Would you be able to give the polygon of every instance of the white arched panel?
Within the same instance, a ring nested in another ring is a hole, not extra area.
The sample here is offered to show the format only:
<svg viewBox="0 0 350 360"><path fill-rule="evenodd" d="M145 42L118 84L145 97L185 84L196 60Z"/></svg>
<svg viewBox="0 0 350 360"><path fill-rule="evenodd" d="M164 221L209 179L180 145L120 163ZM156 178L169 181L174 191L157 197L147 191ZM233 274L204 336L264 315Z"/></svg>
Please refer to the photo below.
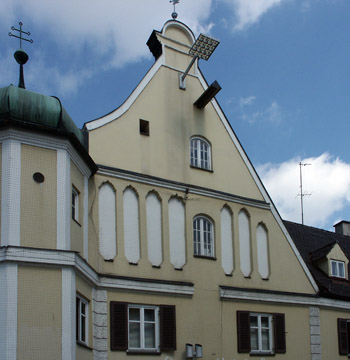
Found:
<svg viewBox="0 0 350 360"><path fill-rule="evenodd" d="M226 275L232 274L234 266L233 257L233 247L232 224L232 217L231 213L228 209L224 207L221 211L221 255L222 267Z"/></svg>
<svg viewBox="0 0 350 360"><path fill-rule="evenodd" d="M128 261L135 264L139 262L140 256L140 246L139 223L139 210L138 197L135 191L129 188L124 191L123 199L124 217L124 241L125 255Z"/></svg>
<svg viewBox="0 0 350 360"><path fill-rule="evenodd" d="M182 268L185 264L186 260L185 241L185 209L183 203L178 199L174 198L169 200L168 208L169 212L169 228L170 256L170 260L174 267L178 269Z"/></svg>
<svg viewBox="0 0 350 360"><path fill-rule="evenodd" d="M257 227L256 231L256 235L258 260L258 269L259 273L263 279L267 279L269 276L269 264L268 243L268 238L266 229L263 225L259 224Z"/></svg>
<svg viewBox="0 0 350 360"><path fill-rule="evenodd" d="M105 260L109 260L113 259L116 255L117 251L116 244L116 195L114 190L112 186L108 183L104 183L99 190L99 251Z"/></svg>
<svg viewBox="0 0 350 360"><path fill-rule="evenodd" d="M153 266L160 266L163 260L162 257L162 222L161 207L161 203L158 197L154 193L150 193L146 199L147 232L148 258Z"/></svg>
<svg viewBox="0 0 350 360"><path fill-rule="evenodd" d="M250 232L250 227L249 220L248 216L245 211L241 211L238 216L239 224L239 233L240 261L241 271L245 277L249 277L251 273L251 262L250 237L251 239Z"/></svg>

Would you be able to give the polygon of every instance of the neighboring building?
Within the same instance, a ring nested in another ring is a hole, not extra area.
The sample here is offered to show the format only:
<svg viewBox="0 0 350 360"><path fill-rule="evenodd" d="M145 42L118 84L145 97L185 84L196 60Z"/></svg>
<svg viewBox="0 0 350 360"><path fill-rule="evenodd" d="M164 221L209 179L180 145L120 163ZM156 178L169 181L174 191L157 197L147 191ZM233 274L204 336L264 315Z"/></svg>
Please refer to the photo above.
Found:
<svg viewBox="0 0 350 360"><path fill-rule="evenodd" d="M186 344L199 345L196 356L206 359L240 360L273 356L277 359L343 359L338 350L338 322L341 333L341 353L348 352L348 315L350 306L345 297L329 297L323 284L348 289L348 254L345 245L320 237L320 247L326 245L325 252L316 245L311 248L311 261L297 234L306 232L309 227L283 222L218 103L210 96L207 84L195 61L186 79L185 89L179 88L179 78L192 59L188 52L195 39L190 29L180 22L171 19L160 32L154 30L147 44L157 60L124 104L109 114L85 124L84 130L78 130L58 99L11 86L0 89L1 232L0 265L0 358L8 360L72 359L186 359ZM338 280L319 275L316 271L331 272Z"/></svg>

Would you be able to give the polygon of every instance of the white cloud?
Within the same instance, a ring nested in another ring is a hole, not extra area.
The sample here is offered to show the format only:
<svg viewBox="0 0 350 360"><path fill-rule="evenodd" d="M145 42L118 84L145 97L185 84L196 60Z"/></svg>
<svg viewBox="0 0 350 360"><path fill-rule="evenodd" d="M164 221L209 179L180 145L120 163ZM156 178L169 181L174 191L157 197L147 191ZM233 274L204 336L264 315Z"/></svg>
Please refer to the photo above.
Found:
<svg viewBox="0 0 350 360"><path fill-rule="evenodd" d="M306 163L311 165L302 167L303 189L303 193L308 193L312 195L304 197L304 220L305 224L321 227L327 225L332 217L337 216L337 212L342 211L350 202L350 165L337 158L332 157L327 152L319 156L305 159L295 158L280 164L265 164L257 167L257 171L282 217L287 220L301 222L300 187L300 181L299 162Z"/></svg>
<svg viewBox="0 0 350 360"><path fill-rule="evenodd" d="M271 9L279 5L283 2L286 2L286 0L223 0L228 4L233 7L235 13L235 17L236 21L234 25L234 30L240 31L245 29L250 26L258 22L263 15Z"/></svg>

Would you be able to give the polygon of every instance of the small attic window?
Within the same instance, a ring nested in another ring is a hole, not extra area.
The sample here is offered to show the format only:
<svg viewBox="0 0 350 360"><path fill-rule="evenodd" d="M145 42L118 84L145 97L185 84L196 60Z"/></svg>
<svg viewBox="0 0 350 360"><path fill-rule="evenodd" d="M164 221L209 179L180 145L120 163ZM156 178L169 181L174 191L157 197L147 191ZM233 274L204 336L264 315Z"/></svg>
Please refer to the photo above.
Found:
<svg viewBox="0 0 350 360"><path fill-rule="evenodd" d="M149 136L150 134L149 121L141 119L140 120L140 134L142 135Z"/></svg>
<svg viewBox="0 0 350 360"><path fill-rule="evenodd" d="M345 279L345 264L343 261L331 260L331 276Z"/></svg>

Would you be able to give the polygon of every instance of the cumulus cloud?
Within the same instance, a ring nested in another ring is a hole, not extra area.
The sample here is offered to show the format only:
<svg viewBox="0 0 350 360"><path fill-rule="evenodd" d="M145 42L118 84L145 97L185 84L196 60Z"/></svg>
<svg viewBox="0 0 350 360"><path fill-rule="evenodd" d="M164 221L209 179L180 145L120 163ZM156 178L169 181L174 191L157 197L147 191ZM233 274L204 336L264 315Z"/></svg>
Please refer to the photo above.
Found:
<svg viewBox="0 0 350 360"><path fill-rule="evenodd" d="M303 193L311 195L304 197L304 224L320 227L333 226L329 222L333 223L339 220L339 212L349 205L350 201L350 165L338 158L334 158L329 153L325 153L317 157L305 158L307 159L294 158L280 164L265 164L257 167L257 170L263 182L282 217L287 220L301 222L300 185L300 171L299 162L311 165L302 167Z"/></svg>
<svg viewBox="0 0 350 360"><path fill-rule="evenodd" d="M279 5L283 2L286 2L286 0L223 0L228 4L233 7L236 21L234 25L234 30L239 31L243 30L259 21L261 17L271 9Z"/></svg>

